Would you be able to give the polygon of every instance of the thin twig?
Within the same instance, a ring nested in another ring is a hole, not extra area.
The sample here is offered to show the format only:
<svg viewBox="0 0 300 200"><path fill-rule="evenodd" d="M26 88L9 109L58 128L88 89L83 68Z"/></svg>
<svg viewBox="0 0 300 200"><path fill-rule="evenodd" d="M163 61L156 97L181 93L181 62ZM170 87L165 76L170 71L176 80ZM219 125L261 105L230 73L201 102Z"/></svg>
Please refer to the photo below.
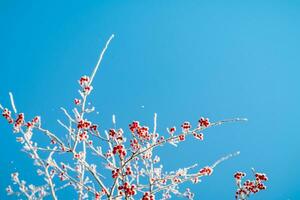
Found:
<svg viewBox="0 0 300 200"><path fill-rule="evenodd" d="M15 114L16 112L17 114L17 111L14 100L13 94L10 92L9 91L10 100L12 108Z"/></svg>
<svg viewBox="0 0 300 200"><path fill-rule="evenodd" d="M90 85L91 85L95 75L96 75L98 69L102 60L103 56L107 49L111 41L114 37L114 34L112 34L106 43L104 48L101 53L98 61L94 69L90 78L89 86Z"/></svg>

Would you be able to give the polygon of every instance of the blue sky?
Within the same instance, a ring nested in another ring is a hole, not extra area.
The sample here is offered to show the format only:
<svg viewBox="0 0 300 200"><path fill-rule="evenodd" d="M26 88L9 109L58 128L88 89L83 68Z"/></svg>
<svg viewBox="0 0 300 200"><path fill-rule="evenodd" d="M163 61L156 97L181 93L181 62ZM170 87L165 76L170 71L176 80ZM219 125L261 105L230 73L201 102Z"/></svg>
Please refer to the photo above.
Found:
<svg viewBox="0 0 300 200"><path fill-rule="evenodd" d="M186 120L196 123L200 116L207 116L213 121L234 117L246 117L250 120L246 123L228 124L205 131L205 142L188 140L177 149L168 147L159 151L168 170L196 163L205 166L212 163L223 155L240 150L242 155L225 162L217 167L213 176L205 178L201 184L192 187L199 199L233 199L235 187L232 175L235 171L240 170L250 173L251 166L268 174L270 180L267 184L269 190L258 193L253 199L270 199L275 200L300 199L299 178L300 173L299 148L300 135L297 126L300 116L299 108L300 96L299 88L300 62L300 1L181 1L177 0L153 1L27 1L0 0L0 58L1 62L0 101L3 105L9 105L8 91L14 92L18 109L30 116L41 115L44 123L49 129L60 130L56 123L56 118L63 118L63 114L58 110L61 105L71 109L73 99L77 94L77 79L84 74L90 74L97 60L98 55L106 40L113 32L116 36L103 60L101 68L94 81L94 90L91 100L100 113L96 120L105 128L110 128L112 113L116 114L119 126L127 127L127 123L137 119L151 126L154 112L158 113L158 128L162 133L167 126L179 125ZM4 189L10 182L10 173L18 169L23 177L34 182L39 180L32 173L32 161L19 151L20 145L16 143L10 128L2 118L0 122L0 199L10 199L5 194Z"/></svg>

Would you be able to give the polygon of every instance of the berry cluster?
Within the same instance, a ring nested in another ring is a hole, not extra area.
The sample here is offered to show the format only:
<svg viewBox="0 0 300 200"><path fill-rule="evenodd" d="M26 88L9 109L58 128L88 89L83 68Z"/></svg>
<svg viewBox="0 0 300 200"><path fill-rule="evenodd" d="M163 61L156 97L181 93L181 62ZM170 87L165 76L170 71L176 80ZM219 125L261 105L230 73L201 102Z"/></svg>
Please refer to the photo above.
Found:
<svg viewBox="0 0 300 200"><path fill-rule="evenodd" d="M84 152L80 152L78 153L74 153L74 157L75 159L79 159L83 158L84 154Z"/></svg>
<svg viewBox="0 0 300 200"><path fill-rule="evenodd" d="M142 198L142 200L155 200L155 196L152 194L148 192L145 192Z"/></svg>
<svg viewBox="0 0 300 200"><path fill-rule="evenodd" d="M234 179L235 177L236 181L239 181L245 176L247 175L243 172L237 172L234 174Z"/></svg>
<svg viewBox="0 0 300 200"><path fill-rule="evenodd" d="M78 125L77 123L77 128L80 129L89 129L91 125L91 122L83 120L79 120Z"/></svg>
<svg viewBox="0 0 300 200"><path fill-rule="evenodd" d="M183 132L186 133L190 130L191 127L190 122L186 122L188 121L185 122L181 125L182 129Z"/></svg>
<svg viewBox="0 0 300 200"><path fill-rule="evenodd" d="M88 95L91 91L93 89L91 85L90 84L90 78L87 76L82 76L79 81L80 86L83 88L83 93L86 95Z"/></svg>
<svg viewBox="0 0 300 200"><path fill-rule="evenodd" d="M133 173L133 172L130 166L128 166L127 165L125 174L128 175L132 175Z"/></svg>
<svg viewBox="0 0 300 200"><path fill-rule="evenodd" d="M199 133L199 134L195 132L194 131L193 135L196 139L203 140L204 140L204 137L202 133Z"/></svg>
<svg viewBox="0 0 300 200"><path fill-rule="evenodd" d="M139 122L137 121L133 121L130 125L129 123L129 128L131 132L135 132L138 128L139 126Z"/></svg>
<svg viewBox="0 0 300 200"><path fill-rule="evenodd" d="M137 121L133 121L130 125L129 123L129 128L132 133L136 133L136 135L137 135L139 139L144 140L150 140L151 137L149 132L149 128L145 126L140 126L139 122Z"/></svg>
<svg viewBox="0 0 300 200"><path fill-rule="evenodd" d="M140 145L137 139L133 138L135 139L130 140L130 145L133 151L134 150L135 151L139 149L140 147Z"/></svg>
<svg viewBox="0 0 300 200"><path fill-rule="evenodd" d="M165 140L164 136L160 136L160 137L161 138L157 139L157 143L160 143L164 141ZM158 134L155 134L155 137L158 137Z"/></svg>
<svg viewBox="0 0 300 200"><path fill-rule="evenodd" d="M24 123L24 114L22 113L20 113L15 121L14 126L14 130L15 132L19 132L21 127Z"/></svg>
<svg viewBox="0 0 300 200"><path fill-rule="evenodd" d="M172 135L175 133L176 129L176 127L172 127L168 129L168 132Z"/></svg>
<svg viewBox="0 0 300 200"><path fill-rule="evenodd" d="M208 127L210 124L209 120L210 119L201 117L198 122L199 122L199 126L202 127Z"/></svg>
<svg viewBox="0 0 300 200"><path fill-rule="evenodd" d="M83 87L88 85L90 80L90 78L89 77L85 75L86 76L82 76L79 81L80 86Z"/></svg>
<svg viewBox="0 0 300 200"><path fill-rule="evenodd" d="M116 130L114 129L110 129L109 132L109 137L113 139L116 139L120 141L123 141L123 130L121 129Z"/></svg>
<svg viewBox="0 0 300 200"><path fill-rule="evenodd" d="M121 190L123 190L125 194L125 196L130 197L130 196L134 196L136 193L136 185L132 184L131 186L128 182L123 183L125 184L119 186L118 189ZM121 193L122 195L122 192L120 190Z"/></svg>
<svg viewBox="0 0 300 200"><path fill-rule="evenodd" d="M176 176L175 176L172 181L172 182L177 184L180 183L182 182L180 181L182 181L180 177Z"/></svg>
<svg viewBox="0 0 300 200"><path fill-rule="evenodd" d="M110 128L109 133L110 138L115 138L116 134L117 134L115 130L116 129L111 129Z"/></svg>
<svg viewBox="0 0 300 200"><path fill-rule="evenodd" d="M267 181L268 179L266 175L266 174L261 173L257 173L255 174L256 180L257 181Z"/></svg>
<svg viewBox="0 0 300 200"><path fill-rule="evenodd" d="M93 131L97 131L98 129L98 125L94 124L90 126L90 130Z"/></svg>
<svg viewBox="0 0 300 200"><path fill-rule="evenodd" d="M203 168L198 172L202 175L211 175L213 171L214 170L210 167L208 166Z"/></svg>
<svg viewBox="0 0 300 200"><path fill-rule="evenodd" d="M115 154L119 154L120 158L124 158L126 155L126 150L123 145L117 145L113 147L113 152L112 152L115 156Z"/></svg>
<svg viewBox="0 0 300 200"><path fill-rule="evenodd" d="M116 168L118 169L112 170L112 178L116 179L119 175L120 169Z"/></svg>
<svg viewBox="0 0 300 200"><path fill-rule="evenodd" d="M31 129L36 125L40 123L40 117L37 116L35 117L30 121L25 124L25 126L29 129Z"/></svg>
<svg viewBox="0 0 300 200"><path fill-rule="evenodd" d="M2 115L8 122L8 123L12 124L14 121L12 117L11 116L11 111L6 108L4 110L3 108Z"/></svg>
<svg viewBox="0 0 300 200"><path fill-rule="evenodd" d="M80 141L84 141L88 139L89 136L88 135L87 131L82 131L79 135L79 139Z"/></svg>
<svg viewBox="0 0 300 200"><path fill-rule="evenodd" d="M64 172L61 172L61 174L60 172L58 176L61 181L67 180L65 179L68 177L66 177Z"/></svg>
<svg viewBox="0 0 300 200"><path fill-rule="evenodd" d="M75 105L80 105L81 104L81 100L76 98L74 100Z"/></svg>
<svg viewBox="0 0 300 200"><path fill-rule="evenodd" d="M245 181L242 185L241 182L241 180L246 174L242 172L238 172L234 174L234 179L235 177L238 187L238 188L236 192L235 197L238 200L243 200L247 198L250 194L254 194L262 190L265 190L266 188L266 187L263 182L268 180L267 176L265 174L259 173L255 173L255 180L250 181L250 180Z"/></svg>
<svg viewBox="0 0 300 200"><path fill-rule="evenodd" d="M144 126L140 127L136 130L138 131L136 132L139 138L145 140L150 140L149 128Z"/></svg>
<svg viewBox="0 0 300 200"><path fill-rule="evenodd" d="M182 134L178 136L179 141L184 141L185 140L185 136L186 135Z"/></svg>

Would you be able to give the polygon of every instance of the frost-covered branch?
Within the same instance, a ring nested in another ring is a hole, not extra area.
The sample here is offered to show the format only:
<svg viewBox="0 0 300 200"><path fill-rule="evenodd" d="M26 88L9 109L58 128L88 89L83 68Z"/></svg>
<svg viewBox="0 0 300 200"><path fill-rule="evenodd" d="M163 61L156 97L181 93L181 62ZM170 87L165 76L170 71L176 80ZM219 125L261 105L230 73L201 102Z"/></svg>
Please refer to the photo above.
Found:
<svg viewBox="0 0 300 200"><path fill-rule="evenodd" d="M104 55L114 35L110 35L90 76L82 76L79 80L79 96L74 99L74 108L70 110L60 107L66 119L56 119L66 133L64 134L57 130L51 131L44 127L40 116L36 116L29 120L25 117L24 113L19 113L16 107L13 95L9 93L11 104L11 110L0 105L2 115L13 128L13 132L18 133L17 140L22 146L22 151L28 154L33 161L38 176L42 176L46 182L42 186L27 185L25 181L20 181L18 172L12 173L13 186L6 187L8 194L33 200L38 199L43 199L48 196L55 200L59 199L59 192L68 187L72 187L80 200L93 198L97 200L102 199L112 200L123 199L140 199L144 200L163 199L169 199L173 196L182 197L193 199L194 195L189 188L182 189L186 182L199 183L203 177L211 175L217 166L222 162L240 154L238 152L230 154L219 159L211 165L199 168L198 164L169 171L165 171L158 153L159 147L163 147L168 144L178 147L188 136L200 141L204 140L205 129L231 122L242 122L248 120L244 118L235 118L213 122L206 118L200 117L195 123L183 122L178 130L173 126L161 131L157 123L157 113L154 114L153 125L151 129L137 121L131 122L128 128L124 129L117 127L116 116L112 115L112 128L105 129L89 119L89 114L97 110L87 100L93 88L92 83L98 70ZM245 200L249 195L265 188L261 181L266 181L262 174L256 173L256 181L251 182L252 188L247 187L248 181L243 186L240 180L242 175L236 175L238 189L236 199ZM49 140L40 140L44 136Z"/></svg>

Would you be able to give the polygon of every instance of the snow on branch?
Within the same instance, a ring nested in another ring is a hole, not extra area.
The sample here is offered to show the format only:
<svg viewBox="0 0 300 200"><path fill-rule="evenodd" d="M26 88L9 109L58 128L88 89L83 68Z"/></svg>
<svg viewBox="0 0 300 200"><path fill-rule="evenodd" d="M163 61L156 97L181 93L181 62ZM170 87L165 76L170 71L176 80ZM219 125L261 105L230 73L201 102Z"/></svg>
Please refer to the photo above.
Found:
<svg viewBox="0 0 300 200"><path fill-rule="evenodd" d="M239 151L224 156L209 166L198 167L198 164L182 167L173 171L165 171L159 156L154 149L163 148L167 143L178 147L187 137L191 137L200 142L204 140L205 130L226 123L248 121L244 118L235 118L211 122L208 118L200 117L198 121L192 122L186 121L181 124L178 129L174 126L168 127L166 131L160 130L157 124L157 113L154 114L153 125L151 129L137 121L132 121L127 128L117 127L116 116L112 116L112 127L106 130L93 121L89 120L89 114L95 112L95 108L86 102L93 88L92 83L106 51L115 35L111 35L107 41L90 76L82 76L79 80L79 96L74 99L74 108L70 110L61 107L65 119L56 120L66 132L63 136L60 130L50 130L44 127L40 116L29 118L22 113L18 113L12 93L9 93L11 105L11 110L0 105L3 118L13 127L13 132L18 133L16 140L22 145L22 149L33 161L37 175L44 177L45 183L39 186L28 184L24 180L20 180L18 172L12 173L13 186L8 186L6 190L8 195L15 195L19 198L34 200L49 198L56 200L65 198L59 195L61 190L71 187L77 195L79 200L88 199L100 200L139 199L145 200L164 199L169 199L173 197L183 197L189 199L197 199L189 188L183 189L186 182L199 183L203 178L212 174L216 166L232 157L239 155ZM241 184L241 179L245 173L239 172L234 175L238 186L236 199L245 200L251 195L266 188L263 182L267 180L266 175L261 173L255 173L256 180ZM48 138L48 142L41 140L42 136Z"/></svg>

